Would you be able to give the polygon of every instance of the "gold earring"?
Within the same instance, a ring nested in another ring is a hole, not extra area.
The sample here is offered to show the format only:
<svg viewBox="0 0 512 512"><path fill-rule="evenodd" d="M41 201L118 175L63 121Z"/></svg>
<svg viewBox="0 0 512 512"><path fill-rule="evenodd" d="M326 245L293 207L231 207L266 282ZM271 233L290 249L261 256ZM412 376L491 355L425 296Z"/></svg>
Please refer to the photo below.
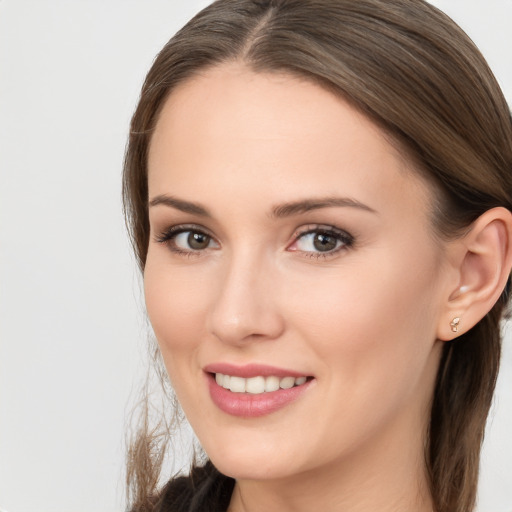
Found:
<svg viewBox="0 0 512 512"><path fill-rule="evenodd" d="M458 327L460 322L460 318L459 317L455 317L451 322L450 324L452 332L458 332Z"/></svg>

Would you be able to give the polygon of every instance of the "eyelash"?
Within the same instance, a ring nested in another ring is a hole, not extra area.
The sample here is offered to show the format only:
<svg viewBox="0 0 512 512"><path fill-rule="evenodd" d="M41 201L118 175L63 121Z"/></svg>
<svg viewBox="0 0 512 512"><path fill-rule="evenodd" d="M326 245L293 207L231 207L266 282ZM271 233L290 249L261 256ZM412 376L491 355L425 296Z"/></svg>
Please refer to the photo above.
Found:
<svg viewBox="0 0 512 512"><path fill-rule="evenodd" d="M185 250L178 247L175 242L177 236L183 233L195 233L206 236L211 240L215 239L202 227L195 225L178 225L176 226L172 226L168 228L155 238L156 242L168 245L169 249L174 253L181 256L190 257L199 257L202 250L189 249L191 250Z"/></svg>
<svg viewBox="0 0 512 512"><path fill-rule="evenodd" d="M355 239L351 234L346 231L340 229L333 226L311 225L294 232L293 241L288 247L288 249L303 239L308 235L314 234L319 235L324 235L335 239L336 243L341 242L340 246L328 251L323 252L319 251L303 251L304 257L315 259L327 259L336 256L339 252L348 250L354 246Z"/></svg>
<svg viewBox="0 0 512 512"><path fill-rule="evenodd" d="M341 251L345 251L353 247L355 240L353 236L349 233L333 226L310 225L302 229L296 231L293 236L293 241L287 246L287 250L294 252L302 252L304 257L315 259L326 259L334 256ZM194 233L208 237L210 241L218 244L212 235L211 235L202 227L195 225L179 225L169 227L159 235L155 237L156 242L168 245L169 249L174 253L180 256L191 257L198 257L208 248L184 250L177 246L175 242L177 236L183 233ZM341 245L332 250L323 252L319 251L302 251L289 248L301 241L307 236L312 234L323 235L335 238L337 244L340 241Z"/></svg>

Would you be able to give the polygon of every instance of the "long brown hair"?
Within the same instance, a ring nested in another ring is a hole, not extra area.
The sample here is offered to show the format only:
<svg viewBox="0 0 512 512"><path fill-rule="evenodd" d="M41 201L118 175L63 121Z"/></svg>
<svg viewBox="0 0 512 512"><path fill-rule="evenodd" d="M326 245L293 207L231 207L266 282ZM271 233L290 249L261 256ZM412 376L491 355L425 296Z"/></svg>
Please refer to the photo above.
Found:
<svg viewBox="0 0 512 512"><path fill-rule="evenodd" d="M160 52L147 76L132 122L125 163L123 189L126 216L137 260L143 271L149 242L147 159L152 133L165 100L175 87L202 69L227 61L238 61L257 72L285 72L315 81L350 102L380 126L414 164L414 168L437 186L438 198L433 208L433 219L439 237L453 238L485 211L496 206L512 209L512 122L508 106L494 77L481 54L465 33L447 16L423 0L218 0L201 12L173 37ZM501 346L500 322L507 299L506 290L491 311L472 329L453 342L445 343L434 395L425 452L425 462L436 512L467 512L474 509L482 438L498 372ZM132 446L129 472L135 505L141 510L151 510L151 496L155 491L159 466L151 464L151 437L146 423Z"/></svg>

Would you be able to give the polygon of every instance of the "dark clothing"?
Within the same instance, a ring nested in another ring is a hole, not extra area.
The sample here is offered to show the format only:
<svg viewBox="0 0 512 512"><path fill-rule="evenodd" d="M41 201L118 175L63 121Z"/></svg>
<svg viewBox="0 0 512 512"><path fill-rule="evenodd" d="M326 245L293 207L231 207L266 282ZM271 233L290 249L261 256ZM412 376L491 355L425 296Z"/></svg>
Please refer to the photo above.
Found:
<svg viewBox="0 0 512 512"><path fill-rule="evenodd" d="M234 486L235 480L221 474L209 460L204 466L193 468L190 475L176 478L169 481L163 489L157 502L154 512L226 512L229 505Z"/></svg>

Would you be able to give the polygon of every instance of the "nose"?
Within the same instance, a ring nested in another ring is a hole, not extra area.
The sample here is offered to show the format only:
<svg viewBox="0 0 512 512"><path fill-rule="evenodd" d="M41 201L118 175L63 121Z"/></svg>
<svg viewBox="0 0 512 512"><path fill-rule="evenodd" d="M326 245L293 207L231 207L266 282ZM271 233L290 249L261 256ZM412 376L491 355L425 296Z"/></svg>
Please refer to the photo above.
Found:
<svg viewBox="0 0 512 512"><path fill-rule="evenodd" d="M285 323L276 300L276 283L275 275L264 262L264 258L259 258L254 255L241 255L226 263L225 271L219 280L218 289L210 310L209 321L209 329L212 334L224 343L237 345L259 340L270 340L278 338L283 332Z"/></svg>

